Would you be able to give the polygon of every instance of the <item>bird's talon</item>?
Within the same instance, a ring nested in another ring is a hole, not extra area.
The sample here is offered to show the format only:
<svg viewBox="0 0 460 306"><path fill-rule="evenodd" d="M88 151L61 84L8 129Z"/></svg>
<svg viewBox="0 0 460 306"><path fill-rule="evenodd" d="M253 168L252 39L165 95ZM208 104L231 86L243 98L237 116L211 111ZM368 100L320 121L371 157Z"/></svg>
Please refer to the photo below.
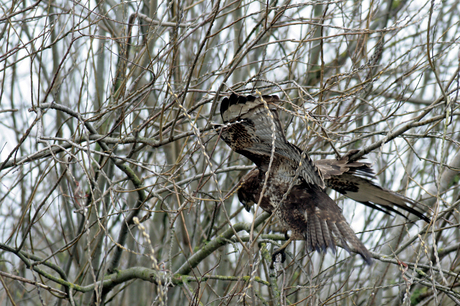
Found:
<svg viewBox="0 0 460 306"><path fill-rule="evenodd" d="M284 263L286 259L286 255L284 247L283 249L279 249L275 250L275 251L272 255L272 262L275 262L276 260L277 255L280 254L281 254L281 263Z"/></svg>

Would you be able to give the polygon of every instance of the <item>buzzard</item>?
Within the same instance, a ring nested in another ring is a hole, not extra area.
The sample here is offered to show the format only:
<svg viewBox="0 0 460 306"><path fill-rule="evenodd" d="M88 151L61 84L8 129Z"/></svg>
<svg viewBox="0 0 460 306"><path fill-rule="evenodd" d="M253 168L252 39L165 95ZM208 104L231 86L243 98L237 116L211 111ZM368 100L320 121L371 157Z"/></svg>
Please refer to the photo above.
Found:
<svg viewBox="0 0 460 306"><path fill-rule="evenodd" d="M419 211L409 206L416 204L412 200L378 186L372 182L373 172L368 163L357 161L350 161L349 157L358 151L351 151L341 158L312 161L308 155L299 148L287 141L276 109L280 101L277 95L257 97L232 94L229 98L225 98L221 101L220 111L224 124L221 130L221 138L236 152L250 159L257 167L241 179L238 191L239 200L248 211L254 203L260 203L262 209L276 216L278 221L286 232L290 230L291 234L287 241L273 253L273 261L279 253L285 261L284 249L294 240L304 239L308 250L324 251L329 248L335 253L335 239L339 240L344 248L349 251L351 246L368 264L372 263L370 253L358 238L345 219L340 208L327 194L324 189L329 187L359 202L381 211L402 214L394 208L395 206L414 214L428 222L428 218Z"/></svg>

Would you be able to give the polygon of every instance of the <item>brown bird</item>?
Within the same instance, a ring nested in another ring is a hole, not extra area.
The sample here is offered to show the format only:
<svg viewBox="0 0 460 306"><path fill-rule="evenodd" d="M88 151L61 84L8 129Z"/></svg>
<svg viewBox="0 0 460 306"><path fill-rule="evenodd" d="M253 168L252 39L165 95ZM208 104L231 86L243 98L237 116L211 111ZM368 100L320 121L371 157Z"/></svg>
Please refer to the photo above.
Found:
<svg viewBox="0 0 460 306"><path fill-rule="evenodd" d="M273 261L277 254L282 254L282 262L285 258L284 250L292 240L305 239L308 250L324 251L328 248L335 252L335 239L340 240L343 247L349 252L349 245L362 256L367 263L371 264L371 254L357 237L344 218L341 210L323 189L328 186L346 195L359 202L380 210L400 213L391 206L394 205L415 214L423 219L428 220L423 214L405 204L413 204L413 201L376 185L369 180L374 175L368 163L350 162L349 158L354 151L337 160L321 160L314 163L307 154L286 140L277 112L277 104L281 103L277 96L263 96L259 98L252 96L240 96L233 94L228 98L224 98L219 109L225 125L221 128L221 138L236 152L245 156L255 163L257 167L242 178L238 192L239 199L248 211L254 203L260 202L261 209L274 214L285 231L290 230L291 235L284 245L273 253ZM265 189L262 199L260 198L265 185ZM368 192L374 193L371 195L362 195Z"/></svg>

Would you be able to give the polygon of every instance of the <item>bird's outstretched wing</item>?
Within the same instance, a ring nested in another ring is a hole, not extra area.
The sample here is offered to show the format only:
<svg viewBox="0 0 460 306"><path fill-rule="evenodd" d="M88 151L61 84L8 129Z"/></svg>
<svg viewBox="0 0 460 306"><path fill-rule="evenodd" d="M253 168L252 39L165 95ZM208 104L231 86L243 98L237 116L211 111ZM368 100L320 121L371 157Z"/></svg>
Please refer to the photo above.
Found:
<svg viewBox="0 0 460 306"><path fill-rule="evenodd" d="M221 133L221 137L234 151L247 157L257 165L264 172L268 171L270 160L272 158L277 167L281 167L284 176L288 178L294 176L297 170L300 177L304 179L306 183L319 186L322 188L326 187L320 173L307 154L305 154L298 148L287 141L282 128L275 105L280 102L279 98L275 95L258 97L250 96L240 96L233 94L228 98L223 98L220 109L222 118L225 124L222 128ZM275 147L272 155L272 149L274 145Z"/></svg>
<svg viewBox="0 0 460 306"><path fill-rule="evenodd" d="M340 241L342 246L349 252L352 250L360 254L365 261L370 265L372 262L370 253L353 231L343 216L342 211L338 206L324 191L317 187L313 187L297 185L292 190L288 196L283 211L287 213L285 218L291 226L292 231L303 233L308 249L323 252L328 248L335 252L335 242L333 237Z"/></svg>
<svg viewBox="0 0 460 306"><path fill-rule="evenodd" d="M268 190L260 202L261 208L270 213L276 212L280 220L283 227L292 231L291 239L304 239L308 250L314 250L322 252L329 248L335 253L336 249L335 239L341 242L341 245L348 251L352 250L360 254L367 263L371 264L371 256L369 252L355 234L343 216L341 210L335 202L319 187L304 184L302 185L295 185L285 199L280 207L276 207L275 203L270 202L269 198L281 198L284 190L283 188L276 188L281 194L277 196L268 194L271 190ZM265 176L255 169L242 178L238 191L238 196L240 201L248 211L252 205L259 202Z"/></svg>
<svg viewBox="0 0 460 306"><path fill-rule="evenodd" d="M400 210L408 212L430 223L430 218L424 215L424 210L421 204L409 198L379 186L373 182L374 177L374 173L369 163L358 161L350 162L349 157L355 154L359 150L352 150L339 159L328 159L318 160L314 162L322 174L327 187L331 188L348 197L369 207L388 213L392 212L407 218Z"/></svg>

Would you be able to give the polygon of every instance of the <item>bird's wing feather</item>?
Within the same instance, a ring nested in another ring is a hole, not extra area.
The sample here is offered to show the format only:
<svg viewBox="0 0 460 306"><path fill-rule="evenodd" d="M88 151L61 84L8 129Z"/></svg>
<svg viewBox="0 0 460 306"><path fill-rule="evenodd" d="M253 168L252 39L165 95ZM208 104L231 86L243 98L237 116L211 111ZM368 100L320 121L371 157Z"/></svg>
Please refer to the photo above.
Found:
<svg viewBox="0 0 460 306"><path fill-rule="evenodd" d="M333 237L339 240L344 248L348 251L352 249L361 255L368 264L372 263L371 257L370 253L356 235L345 219L340 208L324 191L317 187L297 185L293 187L287 198L283 203L281 208L285 214L283 217L293 231L297 233L303 233L303 237L306 241L308 250L324 251L328 248L335 252L335 243Z"/></svg>
<svg viewBox="0 0 460 306"><path fill-rule="evenodd" d="M222 118L225 124L222 129L221 136L224 141L236 152L241 154L251 159L263 172L268 171L268 167L272 156L276 165L283 165L280 169L283 173L278 173L287 177L293 177L297 170L300 176L309 184L315 184L323 188L325 185L320 173L317 168L307 154L303 154L301 150L287 141L282 128L275 105L280 102L278 96L266 96L260 97L248 96L246 97L233 94L228 98L224 98L220 109ZM272 150L273 145L276 147L272 155Z"/></svg>
<svg viewBox="0 0 460 306"><path fill-rule="evenodd" d="M373 182L374 173L369 163L356 161L352 162L348 162L349 156L353 155L358 150L354 150L349 152L340 159L335 160L331 159L327 159L315 161L315 164L323 176L327 187L329 187L354 200L370 207L388 213L393 212L405 217L397 208L410 213L430 223L430 219L423 213L424 209L421 204L409 198L379 186Z"/></svg>

